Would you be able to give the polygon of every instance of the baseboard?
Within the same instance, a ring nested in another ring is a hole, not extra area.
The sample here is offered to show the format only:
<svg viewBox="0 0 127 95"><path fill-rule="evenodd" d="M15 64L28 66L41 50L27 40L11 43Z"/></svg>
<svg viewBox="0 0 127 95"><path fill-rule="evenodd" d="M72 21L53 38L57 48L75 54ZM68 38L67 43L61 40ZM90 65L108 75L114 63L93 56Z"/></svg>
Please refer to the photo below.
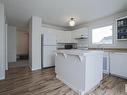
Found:
<svg viewBox="0 0 127 95"><path fill-rule="evenodd" d="M41 70L41 68L32 68L32 71Z"/></svg>
<svg viewBox="0 0 127 95"><path fill-rule="evenodd" d="M115 74L109 73L112 75L120 78L127 79L127 77Z"/></svg>
<svg viewBox="0 0 127 95"><path fill-rule="evenodd" d="M44 67L43 69L55 68L55 66L50 66L52 67Z"/></svg>

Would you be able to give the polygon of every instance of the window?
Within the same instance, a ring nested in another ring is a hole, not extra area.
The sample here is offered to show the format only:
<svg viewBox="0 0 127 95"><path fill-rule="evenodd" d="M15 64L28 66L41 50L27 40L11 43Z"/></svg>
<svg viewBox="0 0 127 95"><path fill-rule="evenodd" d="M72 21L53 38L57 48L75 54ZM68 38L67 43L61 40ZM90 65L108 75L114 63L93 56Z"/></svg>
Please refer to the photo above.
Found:
<svg viewBox="0 0 127 95"><path fill-rule="evenodd" d="M92 44L113 44L113 40L112 33L113 35L112 30L112 25L109 26L103 27L102 27L94 29L92 29Z"/></svg>

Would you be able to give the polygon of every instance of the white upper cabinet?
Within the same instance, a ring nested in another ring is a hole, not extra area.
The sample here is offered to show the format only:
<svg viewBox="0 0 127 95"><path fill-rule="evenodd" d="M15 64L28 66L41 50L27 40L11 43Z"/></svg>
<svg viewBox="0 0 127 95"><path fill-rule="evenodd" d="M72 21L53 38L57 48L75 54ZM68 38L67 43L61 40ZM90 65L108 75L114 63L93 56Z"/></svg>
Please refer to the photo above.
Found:
<svg viewBox="0 0 127 95"><path fill-rule="evenodd" d="M61 37L61 32L58 30L45 27L42 27L41 30L41 34L43 34L47 32L51 32L49 36L55 36L56 38L56 42L57 42L61 40L60 35ZM52 34L54 35L51 35Z"/></svg>
<svg viewBox="0 0 127 95"><path fill-rule="evenodd" d="M51 28L45 28L45 27L43 27L41 28L41 32L42 34L46 32L52 32L53 34L52 36L56 36L56 43L71 43L71 32L70 31L63 31L63 30L51 29ZM51 36L50 34L49 36ZM50 33L51 34L51 33Z"/></svg>
<svg viewBox="0 0 127 95"><path fill-rule="evenodd" d="M63 31L61 30L56 33L57 37L57 43L75 43L72 39L71 31Z"/></svg>
<svg viewBox="0 0 127 95"><path fill-rule="evenodd" d="M74 39L76 38L80 38L82 34L84 37L88 37L88 29L84 28L73 31L66 31L53 29L47 28L43 28L42 26L41 33L47 32L45 31L49 31L53 32L56 36L56 42L59 43L77 43L78 41Z"/></svg>
<svg viewBox="0 0 127 95"><path fill-rule="evenodd" d="M65 41L65 35L63 31L61 30L60 30L56 31L56 33L57 43L64 43Z"/></svg>
<svg viewBox="0 0 127 95"><path fill-rule="evenodd" d="M72 31L72 39L79 38L81 38L83 36L85 38L89 37L88 36L88 29L86 28L83 28L79 29Z"/></svg>
<svg viewBox="0 0 127 95"><path fill-rule="evenodd" d="M65 38L64 38L66 43L76 43L74 40L73 42L72 35L71 31L64 31L64 34Z"/></svg>

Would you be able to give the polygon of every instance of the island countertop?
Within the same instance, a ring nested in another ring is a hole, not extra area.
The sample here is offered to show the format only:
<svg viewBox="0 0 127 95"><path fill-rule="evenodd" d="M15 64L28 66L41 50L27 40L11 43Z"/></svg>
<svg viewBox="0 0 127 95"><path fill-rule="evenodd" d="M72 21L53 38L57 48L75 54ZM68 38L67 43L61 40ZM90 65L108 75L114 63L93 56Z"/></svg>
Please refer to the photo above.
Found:
<svg viewBox="0 0 127 95"><path fill-rule="evenodd" d="M71 55L75 55L84 56L91 53L96 52L102 52L104 51L96 50L82 50L73 49L69 50L57 50L54 52L59 53Z"/></svg>

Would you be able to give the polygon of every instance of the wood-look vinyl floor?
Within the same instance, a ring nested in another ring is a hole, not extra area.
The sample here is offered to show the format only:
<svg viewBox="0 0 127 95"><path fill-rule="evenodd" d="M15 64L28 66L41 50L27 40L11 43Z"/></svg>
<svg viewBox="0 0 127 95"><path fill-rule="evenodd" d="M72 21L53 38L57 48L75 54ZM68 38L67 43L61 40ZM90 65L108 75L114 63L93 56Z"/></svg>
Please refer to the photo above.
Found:
<svg viewBox="0 0 127 95"><path fill-rule="evenodd" d="M6 79L1 81L0 82L0 95L78 95L77 93L72 90L66 85L60 81L55 78L55 75L54 68L51 68L43 70L39 70L32 72L27 68L23 68L25 67L21 68L17 68L9 69L6 73ZM127 93L125 93L125 88L124 86L127 82L127 80L112 76L105 76L102 82L99 87L95 90L88 94L86 95L127 95Z"/></svg>
<svg viewBox="0 0 127 95"><path fill-rule="evenodd" d="M29 63L28 65L28 60L17 60L17 62L10 62L8 63L8 67L11 68L24 67L28 67Z"/></svg>

